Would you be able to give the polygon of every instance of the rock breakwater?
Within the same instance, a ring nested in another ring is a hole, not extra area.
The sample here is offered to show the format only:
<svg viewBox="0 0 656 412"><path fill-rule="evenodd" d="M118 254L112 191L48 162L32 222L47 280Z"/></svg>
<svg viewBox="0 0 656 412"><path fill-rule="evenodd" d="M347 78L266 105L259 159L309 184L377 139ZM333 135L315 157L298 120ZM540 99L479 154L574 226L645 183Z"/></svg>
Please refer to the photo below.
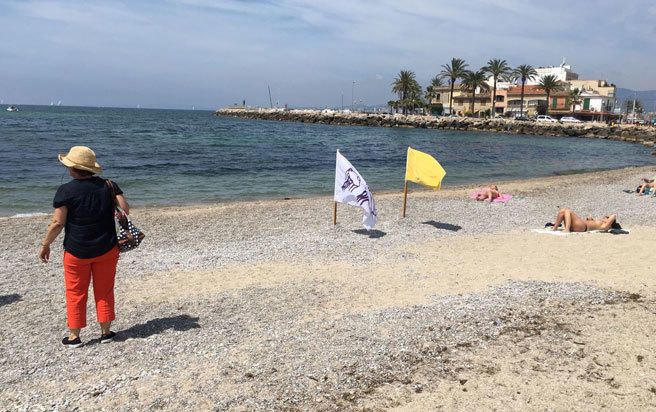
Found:
<svg viewBox="0 0 656 412"><path fill-rule="evenodd" d="M385 114L381 113L355 113L327 110L292 109L294 110L255 108L232 107L216 110L215 115L253 119L339 125L345 125L379 127L420 128L472 131L480 131L524 135L577 137L618 140L642 144L652 148L656 143L656 128L631 125L609 125L602 123L548 123L521 121L502 119L453 118L418 115Z"/></svg>

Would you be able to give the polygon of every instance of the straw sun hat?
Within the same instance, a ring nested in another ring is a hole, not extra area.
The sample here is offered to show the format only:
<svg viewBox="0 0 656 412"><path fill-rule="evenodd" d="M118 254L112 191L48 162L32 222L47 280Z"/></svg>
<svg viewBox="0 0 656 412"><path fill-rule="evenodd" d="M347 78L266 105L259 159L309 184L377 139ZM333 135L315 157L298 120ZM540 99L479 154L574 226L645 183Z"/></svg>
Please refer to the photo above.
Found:
<svg viewBox="0 0 656 412"><path fill-rule="evenodd" d="M97 162L95 153L89 148L85 146L73 146L67 154L59 154L58 157L59 161L68 167L91 172L95 174L99 174L103 171L101 167Z"/></svg>

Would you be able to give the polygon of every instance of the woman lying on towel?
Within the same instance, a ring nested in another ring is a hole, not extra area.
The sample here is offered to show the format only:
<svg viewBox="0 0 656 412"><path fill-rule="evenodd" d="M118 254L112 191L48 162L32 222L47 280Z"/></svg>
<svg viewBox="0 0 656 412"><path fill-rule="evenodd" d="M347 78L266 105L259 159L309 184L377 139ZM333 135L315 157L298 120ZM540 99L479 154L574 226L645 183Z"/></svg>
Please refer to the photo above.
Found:
<svg viewBox="0 0 656 412"><path fill-rule="evenodd" d="M650 191L649 190L655 191L656 187L656 177L655 177L651 179L646 178L642 178L642 179L644 183L640 184L637 189L637 194L640 195L646 194Z"/></svg>
<svg viewBox="0 0 656 412"><path fill-rule="evenodd" d="M614 214L605 216L601 219L598 220L589 215L585 220L581 219L576 213L571 210L566 208L559 209L553 229L553 231L557 230L561 223L564 223L564 232L584 232L597 230L598 231L607 231L611 229L621 229L621 227L616 221L616 215Z"/></svg>
<svg viewBox="0 0 656 412"><path fill-rule="evenodd" d="M476 200L481 201L487 200L491 202L500 196L500 193L496 185L490 185L490 186L483 188L479 190L475 197Z"/></svg>

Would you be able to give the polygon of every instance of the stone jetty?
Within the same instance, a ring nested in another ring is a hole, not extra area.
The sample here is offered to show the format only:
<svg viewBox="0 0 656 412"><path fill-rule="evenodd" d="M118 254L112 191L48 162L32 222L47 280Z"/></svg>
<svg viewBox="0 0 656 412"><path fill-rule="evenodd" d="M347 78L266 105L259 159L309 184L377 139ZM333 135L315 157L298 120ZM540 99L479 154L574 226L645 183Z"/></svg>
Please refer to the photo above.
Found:
<svg viewBox="0 0 656 412"><path fill-rule="evenodd" d="M290 109L280 109L230 107L217 110L215 115L252 119L283 121L337 125L345 125L379 127L420 128L471 131L480 131L524 135L576 137L617 140L642 144L648 147L653 147L656 143L656 128L646 126L628 125L608 125L604 123L555 123L520 121L508 119L489 119L460 117L456 118L426 116L422 115L409 115L374 113L355 113L330 110Z"/></svg>

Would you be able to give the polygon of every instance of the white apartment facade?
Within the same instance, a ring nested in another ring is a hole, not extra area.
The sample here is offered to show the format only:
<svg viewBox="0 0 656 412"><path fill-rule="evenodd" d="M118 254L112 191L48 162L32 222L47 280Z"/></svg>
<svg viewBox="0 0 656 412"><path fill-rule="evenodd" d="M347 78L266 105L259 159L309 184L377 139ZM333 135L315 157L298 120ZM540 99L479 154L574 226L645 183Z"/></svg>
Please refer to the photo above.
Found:
<svg viewBox="0 0 656 412"><path fill-rule="evenodd" d="M527 80L526 84L531 85L536 85L540 83L540 79L548 75L552 75L556 77L559 81L564 82L568 82L572 80L578 80L578 74L573 72L571 69L571 65L565 65L564 63L559 66L541 67L535 69L538 75L533 80Z"/></svg>
<svg viewBox="0 0 656 412"><path fill-rule="evenodd" d="M566 65L564 62L559 66L539 67L535 69L538 75L532 79L527 79L526 85L538 85L543 77L548 75L552 75L562 82L569 82L573 80L578 80L578 74L572 71L571 65ZM513 82L509 82L497 81L497 89L505 90L521 83L518 79ZM492 87L494 82L493 78L489 76L487 83Z"/></svg>

